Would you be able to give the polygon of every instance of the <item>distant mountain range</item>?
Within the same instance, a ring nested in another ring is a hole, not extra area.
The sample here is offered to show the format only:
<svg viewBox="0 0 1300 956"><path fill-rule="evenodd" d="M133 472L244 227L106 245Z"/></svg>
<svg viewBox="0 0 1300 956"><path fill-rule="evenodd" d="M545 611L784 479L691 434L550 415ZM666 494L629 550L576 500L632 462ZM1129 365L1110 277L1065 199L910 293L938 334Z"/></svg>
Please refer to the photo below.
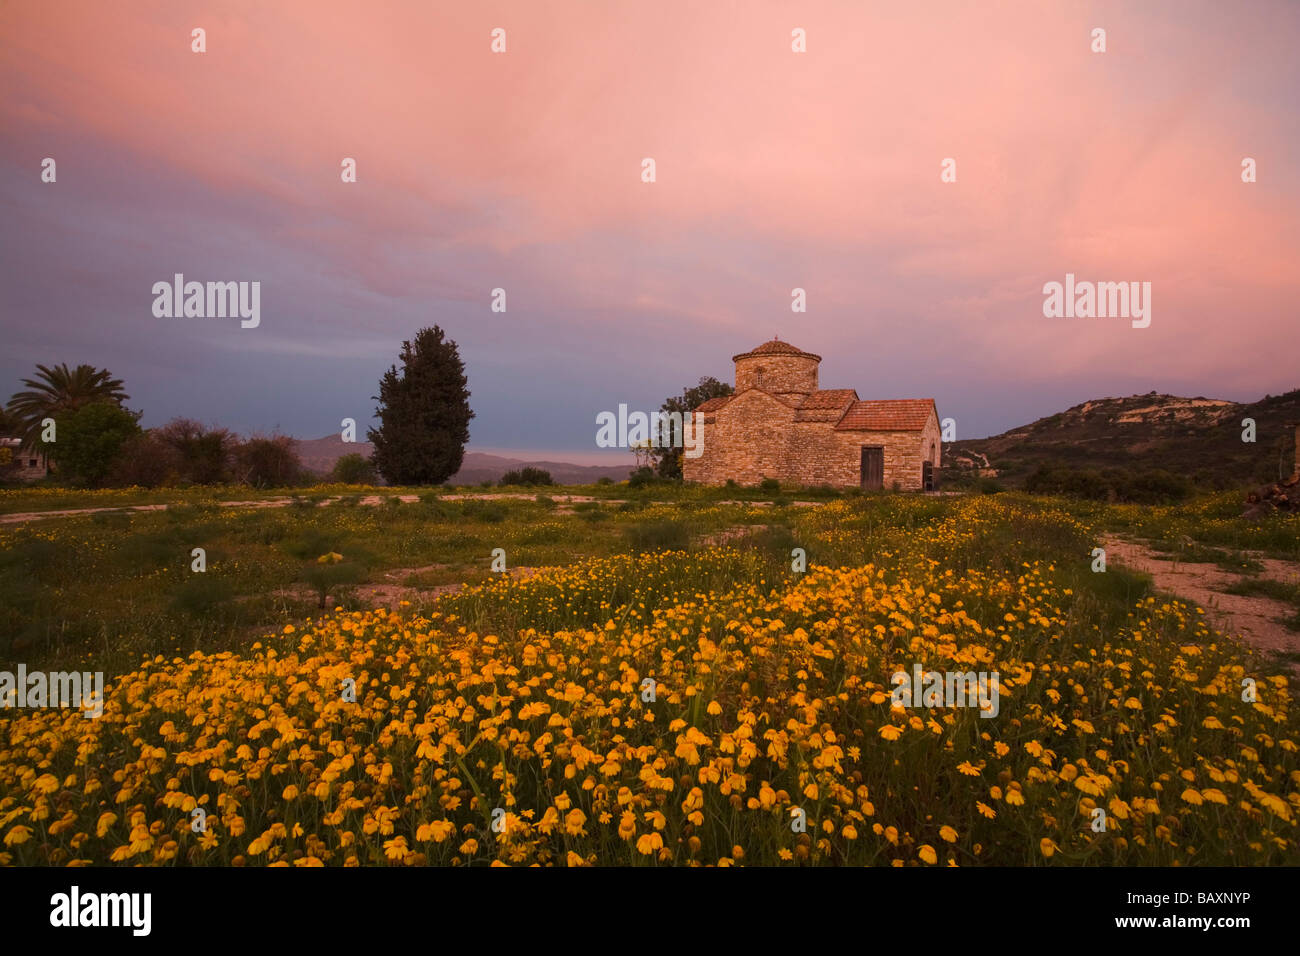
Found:
<svg viewBox="0 0 1300 956"><path fill-rule="evenodd" d="M452 485L478 484L484 481L497 481L508 471L531 467L540 468L550 473L556 483L564 485L594 483L604 476L616 481L626 479L633 466L581 465L563 462L526 460L475 452L466 452L461 469L446 483ZM366 442L344 443L337 434L316 439L294 440L304 467L318 475L327 475L341 456L351 453L356 453L368 458L373 452L373 446Z"/></svg>
<svg viewBox="0 0 1300 956"><path fill-rule="evenodd" d="M1197 484L1225 487L1273 481L1292 472L1295 456L1295 426L1300 423L1300 389L1251 403L1238 403L1201 397L1189 398L1155 393L1090 401L995 436L943 445L943 471L945 478L995 477L1006 485L1018 486L1041 465L1078 470L1120 468L1135 471L1159 469L1194 480ZM1255 420L1255 443L1243 442L1243 420Z"/></svg>

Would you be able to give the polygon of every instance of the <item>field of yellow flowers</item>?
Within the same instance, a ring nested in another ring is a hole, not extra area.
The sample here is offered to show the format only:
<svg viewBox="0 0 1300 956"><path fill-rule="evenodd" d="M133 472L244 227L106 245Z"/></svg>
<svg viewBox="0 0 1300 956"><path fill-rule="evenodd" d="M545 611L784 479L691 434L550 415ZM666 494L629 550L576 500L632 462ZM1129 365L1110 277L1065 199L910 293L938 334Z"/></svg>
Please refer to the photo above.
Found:
<svg viewBox="0 0 1300 956"><path fill-rule="evenodd" d="M132 672L111 677L103 718L93 721L72 710L0 711L0 863L28 865L890 865L895 866L1296 864L1300 732L1286 680L1237 643L1210 630L1198 610L1089 573L1090 528L1066 512L991 496L940 500L901 497L829 504L791 517L777 545L805 547L810 567L801 574L755 550L729 546L601 557L470 588L422 610L336 610L280 628L243 650L149 658ZM928 671L997 671L1002 701L995 718L968 708L893 708L890 675L918 664Z"/></svg>

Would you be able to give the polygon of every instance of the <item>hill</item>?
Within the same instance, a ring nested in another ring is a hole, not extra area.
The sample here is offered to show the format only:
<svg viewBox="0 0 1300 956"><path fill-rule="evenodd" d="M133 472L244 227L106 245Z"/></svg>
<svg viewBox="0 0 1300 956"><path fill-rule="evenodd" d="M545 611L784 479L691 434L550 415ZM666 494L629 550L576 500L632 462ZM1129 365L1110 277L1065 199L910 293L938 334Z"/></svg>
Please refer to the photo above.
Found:
<svg viewBox="0 0 1300 956"><path fill-rule="evenodd" d="M1200 397L1190 398L1154 393L1089 401L993 437L953 442L943 448L943 479L959 486L978 477L993 478L1008 486L1023 487L1031 476L1044 470L1082 472L1121 469L1133 473L1162 470L1206 488L1227 488L1273 481L1292 472L1295 452L1295 425L1300 422L1300 393L1299 389L1249 404ZM1242 420L1253 417L1257 426L1255 443L1242 441Z"/></svg>
<svg viewBox="0 0 1300 956"><path fill-rule="evenodd" d="M634 466L580 465L566 462L525 460L476 452L466 452L461 469L446 483L452 485L479 484L484 481L498 481L506 472L531 466L548 471L556 483L565 485L594 483L604 476L616 481L625 480ZM304 467L318 475L328 475L336 461L345 454L356 453L368 458L374 450L369 442L344 443L338 435L330 435L318 439L294 440Z"/></svg>

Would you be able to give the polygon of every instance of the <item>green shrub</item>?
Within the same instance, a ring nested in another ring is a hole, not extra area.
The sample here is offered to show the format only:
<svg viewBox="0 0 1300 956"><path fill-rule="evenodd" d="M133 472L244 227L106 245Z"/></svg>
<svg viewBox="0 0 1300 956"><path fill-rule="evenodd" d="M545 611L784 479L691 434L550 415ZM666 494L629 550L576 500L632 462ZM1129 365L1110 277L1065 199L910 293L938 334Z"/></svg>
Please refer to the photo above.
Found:
<svg viewBox="0 0 1300 956"><path fill-rule="evenodd" d="M377 479L377 475L373 464L360 454L355 452L344 455L337 460L330 474L330 480L337 483L363 485L374 485Z"/></svg>
<svg viewBox="0 0 1300 956"><path fill-rule="evenodd" d="M642 467L634 470L630 475L628 481L629 488L642 488L657 484L663 483L667 480L659 477L653 469L646 467Z"/></svg>
<svg viewBox="0 0 1300 956"><path fill-rule="evenodd" d="M291 487L302 483L305 476L293 439L282 435L254 436L236 447L234 454L237 480L255 487Z"/></svg>
<svg viewBox="0 0 1300 956"><path fill-rule="evenodd" d="M547 486L556 484L548 471L530 466L519 470L510 470L503 475L499 482L500 486Z"/></svg>
<svg viewBox="0 0 1300 956"><path fill-rule="evenodd" d="M98 487L105 483L126 443L141 431L136 422L138 416L116 404L99 402L60 414L56 420L55 442L45 446L61 477L76 485Z"/></svg>
<svg viewBox="0 0 1300 956"><path fill-rule="evenodd" d="M1025 490L1035 494L1049 494L1096 501L1110 501L1143 504L1165 504L1185 500L1193 493L1193 485L1189 480L1160 469L1147 469L1134 473L1122 468L1110 467L1099 470L1052 466L1043 463L1025 479Z"/></svg>

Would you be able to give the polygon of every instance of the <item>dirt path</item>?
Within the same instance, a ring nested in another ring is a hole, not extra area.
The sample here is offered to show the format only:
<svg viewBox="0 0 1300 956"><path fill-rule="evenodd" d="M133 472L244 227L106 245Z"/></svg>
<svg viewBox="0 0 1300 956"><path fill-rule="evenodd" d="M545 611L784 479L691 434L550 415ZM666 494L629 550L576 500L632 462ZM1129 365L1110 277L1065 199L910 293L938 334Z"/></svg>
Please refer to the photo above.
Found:
<svg viewBox="0 0 1300 956"><path fill-rule="evenodd" d="M166 511L170 506L164 503L111 507L88 508L5 514L0 516L0 524L13 524L55 518L97 514ZM573 513L572 505L586 503L601 503L612 506L626 504L626 499L609 499L583 495L547 494L560 506L556 512L562 514ZM512 493L458 494L440 495L437 500L441 501L514 499L534 501L538 494L546 496L546 489L540 488L537 494ZM293 505L295 498L281 497L241 501L217 501L211 503L224 508L281 508ZM364 506L378 506L393 497L404 503L414 503L420 500L419 495L370 495L361 498L359 503ZM772 507L772 501L719 501L705 504L747 504L757 507ZM338 503L342 496L331 496L317 503L318 508ZM789 505L797 507L814 507L821 503L813 501L791 501ZM665 501L653 501L649 504L671 504Z"/></svg>
<svg viewBox="0 0 1300 956"><path fill-rule="evenodd" d="M1300 632L1290 630L1277 619L1294 614L1294 609L1284 603L1264 596L1227 594L1222 590L1242 580L1244 576L1223 570L1215 564L1182 562L1160 554L1140 543L1107 535L1102 541L1108 560L1152 576L1156 588L1202 606L1214 626L1228 633L1240 635L1245 642L1257 649L1279 655L1300 655ZM1300 581L1300 566L1288 562L1261 558L1266 576L1284 582ZM1294 659L1286 662L1294 674L1300 675L1300 667Z"/></svg>

